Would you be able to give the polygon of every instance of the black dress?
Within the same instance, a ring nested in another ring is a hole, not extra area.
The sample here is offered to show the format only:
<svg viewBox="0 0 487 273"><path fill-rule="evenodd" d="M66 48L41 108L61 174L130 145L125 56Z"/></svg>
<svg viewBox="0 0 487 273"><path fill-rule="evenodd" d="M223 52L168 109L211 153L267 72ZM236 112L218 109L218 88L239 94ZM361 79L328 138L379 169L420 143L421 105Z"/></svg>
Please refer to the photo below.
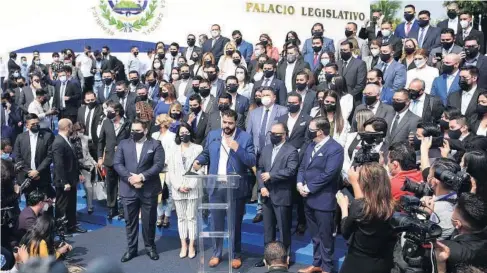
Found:
<svg viewBox="0 0 487 273"><path fill-rule="evenodd" d="M389 273L393 265L393 250L396 239L393 233L388 220L373 220L366 222L362 220L364 203L363 199L352 200L349 210L349 216L342 220L342 233L344 238L348 240L349 249L339 273L356 273L358 268L361 273Z"/></svg>

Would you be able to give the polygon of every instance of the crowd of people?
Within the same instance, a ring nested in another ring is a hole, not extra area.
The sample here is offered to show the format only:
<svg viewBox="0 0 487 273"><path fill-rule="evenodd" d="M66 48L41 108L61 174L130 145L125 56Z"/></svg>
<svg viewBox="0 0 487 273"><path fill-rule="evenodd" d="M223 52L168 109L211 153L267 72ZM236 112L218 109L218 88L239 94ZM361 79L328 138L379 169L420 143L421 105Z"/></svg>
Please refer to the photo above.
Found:
<svg viewBox="0 0 487 273"><path fill-rule="evenodd" d="M435 26L430 25L430 11L417 11L413 5L404 6L404 22L394 27L378 9L361 27L351 21L345 25L345 37L337 42L324 36L325 26L318 22L311 27L311 37L302 42L295 31L288 32L282 50L275 47L270 35L262 34L255 46L244 40L241 31L233 30L231 39L223 36L219 25L211 25L211 36L189 34L186 47L160 42L147 52L148 63L140 58L138 46L131 47L129 60L124 63L111 54L107 46L94 51L87 45L79 56L71 48L53 53L51 64L43 64L37 51L30 66L26 57L11 53L2 94L2 253L20 246L31 256L60 258L72 249L69 244L55 242L54 231L61 221L67 234L86 232L76 220L77 185L81 182L86 193L88 214L94 213L94 185L103 178L106 188L107 218L123 217L126 221L128 248L120 261L127 262L137 255L139 220L140 216L145 247L150 260L160 259L154 241L156 227L169 227L174 205L181 244L180 257L195 258L196 254L198 199L203 197L214 203L227 202L225 190L217 184L203 192L195 179L184 176L187 170L216 175L239 174L240 180L233 201L234 238L231 264L236 270L242 266L242 224L246 203L257 203L257 213L252 222L264 222L264 241L266 253L256 267L268 266L272 272L286 272L295 255L291 250L293 228L299 236L307 231L312 238L314 262L299 273L332 272L335 236L340 233L348 242L348 252L340 272L404 272L414 264L401 254L405 242L391 223L396 214L407 210L400 204L416 195L425 219L441 226L441 233L431 241L437 260L419 266L432 266L441 272L466 272L487 266L484 257L487 252L487 186L482 171L487 165L487 67L484 34L473 28L473 15L452 3L447 6L448 19ZM215 239L208 266L217 267L222 259L223 239ZM214 231L224 230L225 212L209 210ZM406 183L426 188L420 193L407 191ZM26 195L27 207L19 212L20 194Z"/></svg>

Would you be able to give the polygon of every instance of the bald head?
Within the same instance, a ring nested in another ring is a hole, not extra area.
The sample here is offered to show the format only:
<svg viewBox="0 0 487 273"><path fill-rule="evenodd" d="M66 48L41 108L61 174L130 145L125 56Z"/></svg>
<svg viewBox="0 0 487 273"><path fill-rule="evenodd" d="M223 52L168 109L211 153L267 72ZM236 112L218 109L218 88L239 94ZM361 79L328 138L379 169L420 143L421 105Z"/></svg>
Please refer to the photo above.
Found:
<svg viewBox="0 0 487 273"><path fill-rule="evenodd" d="M457 69L458 70L460 62L461 62L461 58L459 54L452 53L445 55L443 62L444 67L443 69L444 73L451 74L456 73ZM451 72L447 69L445 71L445 66L450 66L452 67Z"/></svg>
<svg viewBox="0 0 487 273"><path fill-rule="evenodd" d="M58 125L59 133L61 133L66 136L68 136L68 132L72 129L72 124L71 120L67 119L61 119L60 121L59 119Z"/></svg>
<svg viewBox="0 0 487 273"><path fill-rule="evenodd" d="M417 91L424 91L425 87L425 82L423 80L416 78L417 79L413 79L409 85L409 89L411 89Z"/></svg>
<svg viewBox="0 0 487 273"><path fill-rule="evenodd" d="M367 84L363 92L364 95L369 96L379 96L380 92L380 87L378 85L374 84Z"/></svg>

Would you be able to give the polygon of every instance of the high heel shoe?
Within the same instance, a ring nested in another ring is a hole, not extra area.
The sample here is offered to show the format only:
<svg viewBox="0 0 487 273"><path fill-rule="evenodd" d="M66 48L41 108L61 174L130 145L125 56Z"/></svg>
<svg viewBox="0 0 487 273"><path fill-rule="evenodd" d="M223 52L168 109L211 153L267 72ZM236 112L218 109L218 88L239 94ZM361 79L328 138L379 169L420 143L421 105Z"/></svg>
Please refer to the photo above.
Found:
<svg viewBox="0 0 487 273"><path fill-rule="evenodd" d="M168 228L170 226L169 217L165 216L164 219L163 224L162 222L162 227L164 228Z"/></svg>
<svg viewBox="0 0 487 273"><path fill-rule="evenodd" d="M196 251L194 247L192 248L190 248L188 252L188 258L192 259L195 258L196 254Z"/></svg>
<svg viewBox="0 0 487 273"><path fill-rule="evenodd" d="M156 222L156 226L159 228L161 228L163 224L163 220L162 217L158 217L157 221Z"/></svg>
<svg viewBox="0 0 487 273"><path fill-rule="evenodd" d="M181 259L185 258L187 255L188 249L186 248L181 248L181 250L179 256Z"/></svg>

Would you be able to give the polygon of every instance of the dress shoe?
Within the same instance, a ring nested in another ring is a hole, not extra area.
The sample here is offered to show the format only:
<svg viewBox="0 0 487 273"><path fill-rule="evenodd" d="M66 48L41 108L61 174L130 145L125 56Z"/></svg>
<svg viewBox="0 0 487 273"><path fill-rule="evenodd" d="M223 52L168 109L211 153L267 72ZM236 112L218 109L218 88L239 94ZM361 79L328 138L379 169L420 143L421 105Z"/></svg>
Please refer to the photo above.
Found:
<svg viewBox="0 0 487 273"><path fill-rule="evenodd" d="M115 215L114 210L113 209L109 209L107 216L107 217L110 221Z"/></svg>
<svg viewBox="0 0 487 273"><path fill-rule="evenodd" d="M211 268L213 268L217 266L220 262L220 258L216 257L212 257L209 261L208 266Z"/></svg>
<svg viewBox="0 0 487 273"><path fill-rule="evenodd" d="M151 260L158 260L159 258L159 256L155 249L150 249L152 250L148 250L146 254L150 257Z"/></svg>
<svg viewBox="0 0 487 273"><path fill-rule="evenodd" d="M73 227L69 229L68 230L69 233L86 233L87 231L87 230L80 227L80 226L77 226Z"/></svg>
<svg viewBox="0 0 487 273"><path fill-rule="evenodd" d="M306 231L306 227L305 224L298 224L298 226L296 228L296 233L298 233L300 235L304 235L305 231Z"/></svg>
<svg viewBox="0 0 487 273"><path fill-rule="evenodd" d="M298 273L323 273L322 269L320 267L310 266L309 267L298 270Z"/></svg>
<svg viewBox="0 0 487 273"><path fill-rule="evenodd" d="M258 267L264 267L265 265L264 261L260 261L254 264L256 265L253 266Z"/></svg>
<svg viewBox="0 0 487 273"><path fill-rule="evenodd" d="M259 213L254 217L252 222L254 223L258 223L262 221L263 221L263 215L260 213Z"/></svg>
<svg viewBox="0 0 487 273"><path fill-rule="evenodd" d="M89 208L87 211L88 214L91 215L93 214L94 210L93 208Z"/></svg>
<svg viewBox="0 0 487 273"><path fill-rule="evenodd" d="M132 253L126 252L121 259L121 262L126 262L132 259L137 256L137 253Z"/></svg>
<svg viewBox="0 0 487 273"><path fill-rule="evenodd" d="M235 269L239 269L241 266L242 265L241 258L236 258L232 260L232 268Z"/></svg>

